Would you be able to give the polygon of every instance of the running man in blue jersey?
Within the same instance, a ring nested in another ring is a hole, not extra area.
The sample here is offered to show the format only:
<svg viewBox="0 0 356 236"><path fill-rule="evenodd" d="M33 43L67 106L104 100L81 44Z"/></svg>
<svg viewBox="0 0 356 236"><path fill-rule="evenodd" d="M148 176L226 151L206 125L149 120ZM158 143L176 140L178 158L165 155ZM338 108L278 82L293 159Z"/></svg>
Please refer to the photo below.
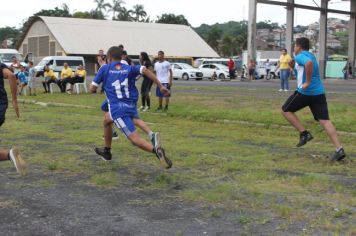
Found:
<svg viewBox="0 0 356 236"><path fill-rule="evenodd" d="M300 138L297 147L303 146L309 141L313 139L313 137L310 132L306 130L296 115L294 113L307 106L310 108L315 120L317 120L325 130L328 136L336 149L335 153L331 157L331 161L340 161L346 157L345 152L338 138L335 127L329 119L328 109L324 87L320 78L319 67L315 56L311 53L309 51L310 46L309 39L305 38L297 38L294 49L295 55L295 61L290 65L296 68L297 73L298 87L294 94L290 96L282 107L282 114L290 123L293 126L300 132Z"/></svg>
<svg viewBox="0 0 356 236"><path fill-rule="evenodd" d="M161 147L160 142L155 143L155 146L149 142L141 138L135 128L135 123L143 121L139 118L137 110L137 102L139 94L135 84L137 75L144 74L157 84L163 94L168 94L169 92L157 79L154 74L143 66L132 66L121 63L122 54L123 50L115 46L109 49L107 53L108 64L102 66L99 70L90 87L90 91L95 93L100 83L102 84L108 103L109 112L104 115L105 148L95 148L95 152L105 160L112 160L111 147L111 140L110 136L111 130L111 124L113 123L123 131L123 132L132 143L145 151L154 153L166 169L171 168L172 162L166 157L164 149Z"/></svg>

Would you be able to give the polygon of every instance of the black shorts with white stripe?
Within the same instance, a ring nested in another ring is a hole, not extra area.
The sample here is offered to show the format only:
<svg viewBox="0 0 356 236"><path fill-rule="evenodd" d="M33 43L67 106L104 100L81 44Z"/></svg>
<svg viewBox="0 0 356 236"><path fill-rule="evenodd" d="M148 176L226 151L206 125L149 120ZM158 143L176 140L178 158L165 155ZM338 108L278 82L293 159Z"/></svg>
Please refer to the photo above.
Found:
<svg viewBox="0 0 356 236"><path fill-rule="evenodd" d="M327 103L326 99L325 94L315 95L305 95L297 91L295 91L286 101L282 107L283 112L296 112L302 109L307 106L309 107L313 115L315 120L319 121L320 120L329 120L329 116Z"/></svg>

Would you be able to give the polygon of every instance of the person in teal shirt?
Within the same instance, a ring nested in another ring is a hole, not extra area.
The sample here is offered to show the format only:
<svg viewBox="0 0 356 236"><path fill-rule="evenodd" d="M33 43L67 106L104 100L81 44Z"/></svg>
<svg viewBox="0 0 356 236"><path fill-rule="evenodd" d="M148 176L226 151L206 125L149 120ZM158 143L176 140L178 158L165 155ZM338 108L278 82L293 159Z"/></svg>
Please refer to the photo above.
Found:
<svg viewBox="0 0 356 236"><path fill-rule="evenodd" d="M336 149L335 153L331 157L332 161L342 161L346 156L344 149L339 140L334 126L329 118L328 108L323 84L320 77L318 63L314 55L309 52L310 44L309 39L303 37L297 39L294 47L295 59L291 62L291 66L294 67L297 73L297 82L298 86L296 91L288 98L282 107L282 113L292 126L296 128L300 133L300 138L297 147L301 147L314 138L308 130L306 130L298 118L295 113L296 112L308 106L313 114L315 120L320 122Z"/></svg>

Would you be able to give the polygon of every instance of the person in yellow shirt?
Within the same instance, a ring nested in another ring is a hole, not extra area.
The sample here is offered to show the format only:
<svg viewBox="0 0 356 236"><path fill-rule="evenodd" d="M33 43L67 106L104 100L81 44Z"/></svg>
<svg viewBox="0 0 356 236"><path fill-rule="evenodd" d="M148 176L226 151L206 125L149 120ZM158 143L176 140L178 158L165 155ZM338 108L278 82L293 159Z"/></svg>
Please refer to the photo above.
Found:
<svg viewBox="0 0 356 236"><path fill-rule="evenodd" d="M287 53L287 49L282 49L282 55L281 55L277 66L275 72L278 68L280 69L280 73L281 87L279 90L280 92L283 91L289 91L289 80L291 69L289 64L292 60L291 56Z"/></svg>
<svg viewBox="0 0 356 236"><path fill-rule="evenodd" d="M48 67L50 66L46 65L44 68L44 81L42 81L42 85L43 85L45 92L43 93L49 93L50 91L50 84L52 83L56 83L57 78L56 77L53 70Z"/></svg>
<svg viewBox="0 0 356 236"><path fill-rule="evenodd" d="M65 63L64 62L62 72L61 70L60 80L57 81L58 86L61 88L61 92L63 93L65 92L67 83L69 83L71 81L73 72L71 68L68 65L68 63Z"/></svg>
<svg viewBox="0 0 356 236"><path fill-rule="evenodd" d="M86 71L83 66L84 65L79 65L75 73L74 77L72 77L69 83L71 84L71 86L70 91L66 91L70 94L73 89L73 85L76 83L83 83L85 80L86 75Z"/></svg>

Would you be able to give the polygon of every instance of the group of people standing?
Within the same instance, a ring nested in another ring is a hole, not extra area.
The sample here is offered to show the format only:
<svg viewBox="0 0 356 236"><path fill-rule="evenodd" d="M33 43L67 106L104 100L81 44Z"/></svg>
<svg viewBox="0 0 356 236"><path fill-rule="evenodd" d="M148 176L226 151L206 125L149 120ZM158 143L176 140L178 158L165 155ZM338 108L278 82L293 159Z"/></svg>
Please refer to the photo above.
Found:
<svg viewBox="0 0 356 236"><path fill-rule="evenodd" d="M170 63L165 59L163 51L159 51L157 55L156 62L153 63L150 58L146 52L141 52L139 58L140 65L144 66L152 72L154 72L160 82L169 90L171 89L173 80L173 75ZM151 101L150 94L153 83L147 76L143 74L143 82L142 80L140 95L141 93L141 105L139 110L144 112L151 110ZM155 111L167 111L169 106L170 96L171 94L167 95L161 94L158 87L156 90L156 95L158 98L158 106ZM103 50L99 50L96 60L95 67L95 74L97 74L101 66L107 64L107 56L105 55ZM134 65L133 61L128 57L127 51L125 51L123 45L117 46L122 50L122 54L121 63L129 65Z"/></svg>

